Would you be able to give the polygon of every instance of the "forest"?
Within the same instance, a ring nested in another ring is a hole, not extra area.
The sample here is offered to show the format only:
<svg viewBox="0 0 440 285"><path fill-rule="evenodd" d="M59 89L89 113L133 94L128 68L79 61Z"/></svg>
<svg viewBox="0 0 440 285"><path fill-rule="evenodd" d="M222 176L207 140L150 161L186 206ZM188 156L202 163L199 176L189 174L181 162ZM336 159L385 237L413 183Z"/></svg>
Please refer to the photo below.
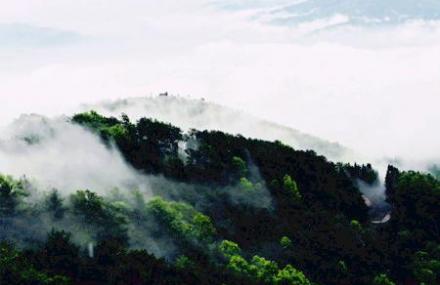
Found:
<svg viewBox="0 0 440 285"><path fill-rule="evenodd" d="M440 284L440 169L434 165L430 173L400 170L392 165L388 166L384 183L385 197L381 204L367 201L359 186L380 184L378 171L370 164L350 164L331 161L313 151L296 150L280 141L265 141L216 131L192 130L185 132L175 126L144 117L133 123L124 113L120 118L107 117L91 111L74 115L68 121L98 136L106 147L117 150L134 170L149 181L149 193L138 189L108 189L104 196L91 189L80 189L67 195L59 189L39 190L28 177L11 177L6 173L0 174L0 284L64 285L71 284L97 285L186 284L232 285L236 284L301 285L359 285ZM38 144L38 138L22 138L28 144ZM377 223L377 218L389 214L390 220Z"/></svg>

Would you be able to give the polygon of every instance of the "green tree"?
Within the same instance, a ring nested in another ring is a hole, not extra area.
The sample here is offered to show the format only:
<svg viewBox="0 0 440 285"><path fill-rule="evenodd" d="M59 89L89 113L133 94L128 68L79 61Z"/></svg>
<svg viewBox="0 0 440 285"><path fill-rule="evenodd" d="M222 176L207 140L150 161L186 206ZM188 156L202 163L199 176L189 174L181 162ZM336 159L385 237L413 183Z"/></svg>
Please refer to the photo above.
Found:
<svg viewBox="0 0 440 285"><path fill-rule="evenodd" d="M174 234L178 239L180 238L187 241L195 241L208 242L212 240L216 231L209 217L197 211L191 206L185 203L181 202L166 201L162 198L156 197L147 204L147 208L150 213L159 220L161 224Z"/></svg>
<svg viewBox="0 0 440 285"><path fill-rule="evenodd" d="M249 271L249 264L246 260L246 259L239 255L231 255L229 261L226 267L234 273L237 274L250 278L252 277L250 272Z"/></svg>
<svg viewBox="0 0 440 285"><path fill-rule="evenodd" d="M180 270L187 270L194 266L194 264L191 260L191 259L184 255L180 255L176 260L175 263L175 267Z"/></svg>
<svg viewBox="0 0 440 285"><path fill-rule="evenodd" d="M10 216L16 214L19 205L22 201L23 197L28 196L24 189L21 181L17 181L12 178L13 177L0 175L0 216Z"/></svg>
<svg viewBox="0 0 440 285"><path fill-rule="evenodd" d="M72 121L95 131L106 141L111 140L119 142L128 136L128 130L125 124L113 117L108 118L103 116L92 110L93 111L77 114L73 116Z"/></svg>
<svg viewBox="0 0 440 285"><path fill-rule="evenodd" d="M288 175L285 175L283 179L283 187L285 191L287 191L289 196L296 200L298 200L302 198L302 196L297 185L296 181L292 179L292 177Z"/></svg>
<svg viewBox="0 0 440 285"><path fill-rule="evenodd" d="M353 230L355 230L357 232L361 232L363 230L362 226L358 220L352 219L354 220L351 220L350 224Z"/></svg>
<svg viewBox="0 0 440 285"><path fill-rule="evenodd" d="M274 278L278 271L278 266L275 262L271 261L259 256L255 255L256 256L253 256L249 264L248 271L256 280L261 281L268 284L273 284L274 282Z"/></svg>
<svg viewBox="0 0 440 285"><path fill-rule="evenodd" d="M436 180L432 175L411 171L399 173L397 183L394 189L393 204L395 210L393 212L393 221L403 228L419 229L421 235L418 235L418 242L421 243L423 239L437 239L440 234L440 207L437 206L440 204L440 181Z"/></svg>
<svg viewBox="0 0 440 285"><path fill-rule="evenodd" d="M254 186L253 183L246 178L245 177L241 177L243 178L240 178L240 187L245 190L248 191L252 191L254 190Z"/></svg>
<svg viewBox="0 0 440 285"><path fill-rule="evenodd" d="M385 274L378 274L373 280L373 285L395 285L395 283L391 281L387 275Z"/></svg>
<svg viewBox="0 0 440 285"><path fill-rule="evenodd" d="M232 158L232 162L233 170L238 176L239 177L247 177L248 173L248 170L246 162L242 159L239 157L235 156Z"/></svg>
<svg viewBox="0 0 440 285"><path fill-rule="evenodd" d="M276 262L268 260L260 256L256 255L249 261L240 255L241 250L237 244L231 241L223 240L219 246L219 251L228 259L227 268L234 273L253 280L267 284L280 285L311 285L310 281L305 276L302 272L287 264L283 269L280 270Z"/></svg>
<svg viewBox="0 0 440 285"><path fill-rule="evenodd" d="M431 255L428 251L419 251L415 253L413 260L413 274L418 281L427 285L431 285L438 284L440 277L440 260L436 259L436 257Z"/></svg>
<svg viewBox="0 0 440 285"><path fill-rule="evenodd" d="M292 243L291 239L286 236L283 236L280 240L280 245L285 249L291 249L292 247Z"/></svg>
<svg viewBox="0 0 440 285"><path fill-rule="evenodd" d="M312 285L312 284L306 277L302 272L294 268L292 265L288 264L283 269L279 270L274 278L274 284L277 285Z"/></svg>
<svg viewBox="0 0 440 285"><path fill-rule="evenodd" d="M218 247L221 254L222 254L226 257L230 258L231 256L238 255L241 253L241 250L238 244L234 242L227 240L223 240L219 245Z"/></svg>
<svg viewBox="0 0 440 285"><path fill-rule="evenodd" d="M195 213L192 219L193 232L198 238L203 240L207 240L213 237L216 232L211 220L209 217L199 212Z"/></svg>

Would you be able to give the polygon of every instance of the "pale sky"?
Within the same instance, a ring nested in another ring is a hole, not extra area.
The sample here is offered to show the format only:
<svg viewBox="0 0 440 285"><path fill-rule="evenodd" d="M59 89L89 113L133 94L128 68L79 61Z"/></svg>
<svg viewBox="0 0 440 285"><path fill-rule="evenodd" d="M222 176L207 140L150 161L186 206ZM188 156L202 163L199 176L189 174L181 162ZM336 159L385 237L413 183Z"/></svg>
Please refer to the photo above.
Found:
<svg viewBox="0 0 440 285"><path fill-rule="evenodd" d="M228 1L219 6L217 1L182 0L0 0L0 85L1 107L0 118L4 124L23 113L31 112L52 115L73 112L80 103L89 103L101 100L150 95L164 91L209 100L242 110L348 146L364 153L391 157L400 156L416 159L440 159L440 136L438 129L440 118L440 22L434 19L422 19L396 24L379 24L372 26L351 25L352 15L336 13L331 9L321 18L293 24L275 24L280 18L289 19L291 10L282 8L295 1L258 1L258 5L249 6L250 1Z"/></svg>

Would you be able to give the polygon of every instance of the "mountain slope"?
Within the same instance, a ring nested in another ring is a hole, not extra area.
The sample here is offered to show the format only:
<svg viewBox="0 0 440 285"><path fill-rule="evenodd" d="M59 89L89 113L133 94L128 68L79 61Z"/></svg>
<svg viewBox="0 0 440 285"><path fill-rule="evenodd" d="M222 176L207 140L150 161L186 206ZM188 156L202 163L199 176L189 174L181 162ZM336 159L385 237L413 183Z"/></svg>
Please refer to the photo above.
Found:
<svg viewBox="0 0 440 285"><path fill-rule="evenodd" d="M332 285L437 284L440 279L438 268L440 258L439 221L440 182L431 175L411 171L403 172L392 166L388 167L386 179L387 200L392 205L390 218L380 224L371 222L366 204L359 189L361 184L378 185L378 175L371 165L353 165L334 163L311 151L296 150L280 142L272 142L214 131L191 130L187 133L173 125L146 118L131 121L128 117L105 117L93 111L55 120L38 117L24 118L16 123L9 138L1 140L0 155L10 155L8 164L22 165L24 175L31 167L14 162L27 157L27 163L43 170L20 178L0 175L0 284L22 285L115 284L298 285L327 284ZM40 177L51 177L44 186L38 183ZM0 159L1 170L6 167ZM51 185L62 188L52 190Z"/></svg>
<svg viewBox="0 0 440 285"><path fill-rule="evenodd" d="M144 116L162 121L171 123L187 131L192 128L202 130L219 130L233 134L239 134L248 137L256 138L273 141L278 140L291 146L296 149L307 150L312 150L334 161L350 161L355 153L337 143L333 143L301 132L297 130L276 124L227 107L207 102L203 100L190 99L174 96L159 96L155 97L132 98L124 99L112 102L105 102L98 104L81 106L83 111L95 110L103 114L119 117L123 112L133 119L137 119Z"/></svg>

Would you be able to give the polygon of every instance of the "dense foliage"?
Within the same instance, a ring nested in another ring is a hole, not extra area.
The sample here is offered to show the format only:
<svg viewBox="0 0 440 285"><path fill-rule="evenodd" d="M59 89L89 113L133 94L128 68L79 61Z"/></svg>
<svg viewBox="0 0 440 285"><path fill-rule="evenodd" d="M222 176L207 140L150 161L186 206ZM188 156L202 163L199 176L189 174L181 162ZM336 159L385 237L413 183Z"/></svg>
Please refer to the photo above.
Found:
<svg viewBox="0 0 440 285"><path fill-rule="evenodd" d="M345 285L440 284L440 182L432 175L409 171L405 173L390 165L385 182L387 199L391 206L391 221L381 224L370 223L369 210L358 188L358 180L369 186L379 184L378 174L371 165L335 164L311 151L298 151L278 141L270 142L230 135L217 131L192 130L185 134L178 127L145 118L133 123L124 115L121 119L107 118L93 111L73 116L72 121L97 134L109 148L117 147L128 163L150 180L152 193L143 193L137 189L109 190L106 195L99 195L91 189L81 189L68 195L56 190L31 198L34 190L26 180L0 175L0 240L0 284L204 284Z"/></svg>
<svg viewBox="0 0 440 285"><path fill-rule="evenodd" d="M346 164L338 164L338 167L344 171L353 179L358 179L370 185L372 185L378 182L378 172L374 170L371 164L361 165L359 165L355 163L354 165Z"/></svg>

